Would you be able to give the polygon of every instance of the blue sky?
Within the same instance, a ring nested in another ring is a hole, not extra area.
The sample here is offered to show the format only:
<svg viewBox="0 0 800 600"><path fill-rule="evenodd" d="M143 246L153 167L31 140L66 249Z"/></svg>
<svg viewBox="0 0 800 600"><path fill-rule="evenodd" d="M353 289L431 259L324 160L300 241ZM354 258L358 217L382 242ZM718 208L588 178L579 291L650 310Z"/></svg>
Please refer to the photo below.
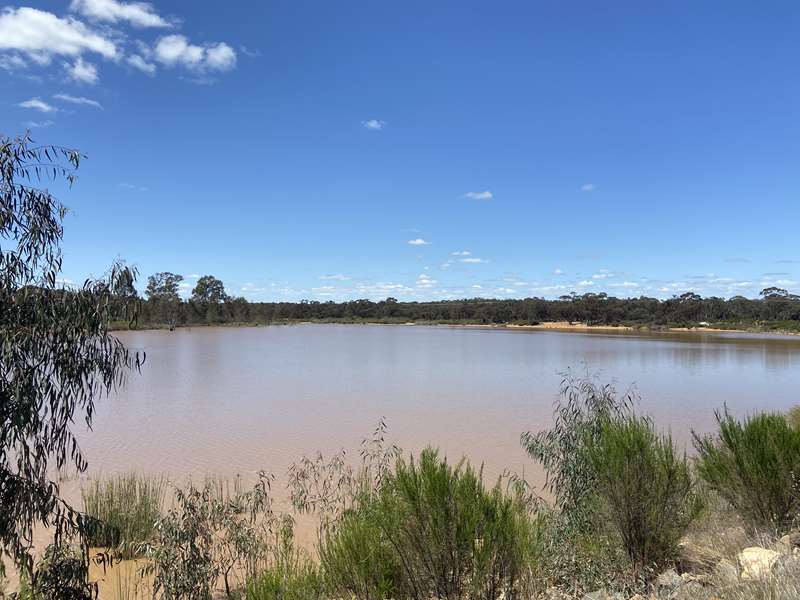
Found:
<svg viewBox="0 0 800 600"><path fill-rule="evenodd" d="M573 291L666 297L689 290L711 295L753 295L770 284L800 292L800 5L795 2L306 2L183 2L127 3L116 0L50 1L6 6L0 14L0 131L8 135L30 128L35 140L79 147L88 156L75 188L58 194L73 211L67 222L64 277L74 282L102 273L116 256L138 265L142 276L164 269L186 275L188 290L197 275L216 274L231 293L257 300L559 296Z"/></svg>

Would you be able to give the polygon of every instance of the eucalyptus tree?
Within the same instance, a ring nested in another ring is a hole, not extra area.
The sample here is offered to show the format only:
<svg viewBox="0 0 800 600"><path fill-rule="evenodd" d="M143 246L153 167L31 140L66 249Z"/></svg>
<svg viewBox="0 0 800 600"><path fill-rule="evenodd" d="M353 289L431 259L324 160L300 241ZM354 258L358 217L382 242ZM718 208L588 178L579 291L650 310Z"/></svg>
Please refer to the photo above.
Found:
<svg viewBox="0 0 800 600"><path fill-rule="evenodd" d="M56 472L84 472L88 466L76 438L76 422L91 426L96 401L122 383L130 369L138 369L144 357L130 351L107 329L115 306L118 310L121 299L115 292L134 280L135 272L118 262L104 278L87 280L82 286L67 289L59 283L62 261L63 221L68 211L44 185L72 184L83 156L75 150L56 146L36 146L29 137L11 138L0 135L0 508L0 546L27 578L34 590L51 598L81 598L89 595L88 583L79 589L52 584L59 571L51 564L44 570L35 568L33 553L33 529L46 525L53 532L54 557L75 538L83 544L89 525L88 519L61 498ZM128 317L135 318L135 306L122 298ZM74 575L74 562L68 567ZM83 574L88 565L82 562Z"/></svg>
<svg viewBox="0 0 800 600"><path fill-rule="evenodd" d="M229 298L225 291L223 282L217 278L211 275L206 275L199 278L196 285L193 290L192 295L192 300L196 302L214 303L217 304L227 301Z"/></svg>
<svg viewBox="0 0 800 600"><path fill-rule="evenodd" d="M175 326L179 312L181 300L178 292L180 284L184 279L182 275L166 272L160 272L152 275L148 278L148 283L145 292L152 307L152 312L160 322L167 322L172 330Z"/></svg>
<svg viewBox="0 0 800 600"><path fill-rule="evenodd" d="M159 272L148 277L148 282L146 290L146 294L150 300L162 300L179 302L180 298L178 293L180 284L184 279L182 275L176 274L169 272Z"/></svg>

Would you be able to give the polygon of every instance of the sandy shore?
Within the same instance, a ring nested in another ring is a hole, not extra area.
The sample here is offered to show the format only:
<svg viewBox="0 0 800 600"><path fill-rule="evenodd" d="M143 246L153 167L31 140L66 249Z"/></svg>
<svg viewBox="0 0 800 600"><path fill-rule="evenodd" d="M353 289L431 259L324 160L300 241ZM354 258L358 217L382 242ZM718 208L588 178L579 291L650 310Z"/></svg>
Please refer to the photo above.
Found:
<svg viewBox="0 0 800 600"><path fill-rule="evenodd" d="M504 324L454 324L445 326L470 328L491 329L537 330L576 331L635 331L647 333L751 333L763 335L786 336L799 336L799 332L779 331L767 331L740 329L727 329L711 327L672 327L660 329L656 329L645 327L636 327L625 325L594 325L577 322L559 321L555 322L545 322L534 325Z"/></svg>

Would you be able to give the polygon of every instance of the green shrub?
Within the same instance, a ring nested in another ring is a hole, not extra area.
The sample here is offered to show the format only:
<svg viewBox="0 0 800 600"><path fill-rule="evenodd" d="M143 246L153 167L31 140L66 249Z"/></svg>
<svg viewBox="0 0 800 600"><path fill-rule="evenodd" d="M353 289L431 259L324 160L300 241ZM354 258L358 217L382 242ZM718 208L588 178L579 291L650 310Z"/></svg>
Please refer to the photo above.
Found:
<svg viewBox="0 0 800 600"><path fill-rule="evenodd" d="M584 501L591 496L594 486L594 476L585 451L586 442L598 437L603 422L608 418L629 415L636 398L631 391L620 395L612 385L599 385L591 376L577 377L567 372L561 382L560 397L556 406L553 428L536 433L524 432L520 440L530 456L544 468L546 475L545 489L552 493L564 519L571 521L574 527L580 529L588 525Z"/></svg>
<svg viewBox="0 0 800 600"><path fill-rule="evenodd" d="M700 510L700 502L693 490L689 466L686 457L677 453L670 436L657 434L649 418L629 416L624 418L603 420L599 436L587 440L587 456L593 472L598 503L598 517L611 528L618 537L636 572L644 574L651 569L655 571L676 559L678 542Z"/></svg>
<svg viewBox="0 0 800 600"><path fill-rule="evenodd" d="M365 494L354 508L349 509L321 541L320 556L323 569L334 593L362 598L386 598L427 600L431 598L514 598L528 582L538 554L539 526L520 490L504 491L498 486L487 491L479 473L463 462L453 467L429 448L423 451L418 461L398 459L393 470L384 476L376 493Z"/></svg>
<svg viewBox="0 0 800 600"><path fill-rule="evenodd" d="M273 515L270 491L271 477L262 472L253 488L242 492L239 484L234 485L231 493L220 493L221 487L213 480L207 480L203 487L198 488L190 484L187 489L175 489L175 505L156 523L156 536L147 546L146 556L149 560L145 570L153 576L153 595L164 600L210 600L215 583L221 578L224 585L226 597L231 597L235 588L244 585L244 580L254 577L271 550L275 527L284 525Z"/></svg>
<svg viewBox="0 0 800 600"><path fill-rule="evenodd" d="M88 582L88 564L80 549L67 543L63 543L59 545L51 544L47 546L37 564L33 581L26 573L22 575L18 594L12 597L18 600L90 600L96 597L97 589L96 584Z"/></svg>
<svg viewBox="0 0 800 600"><path fill-rule="evenodd" d="M153 538L155 525L160 516L167 484L163 478L151 478L134 474L129 474L105 481L94 480L88 488L82 490L84 510L91 519L92 523L89 529L88 542L90 546L112 549L122 558L131 558L141 553L141 545Z"/></svg>
<svg viewBox="0 0 800 600"><path fill-rule="evenodd" d="M266 567L256 576L248 579L244 592L244 600L322 600L324 591L323 580L317 565L311 561L305 553L295 547L292 522L286 519L276 535L276 542L269 555Z"/></svg>
<svg viewBox="0 0 800 600"><path fill-rule="evenodd" d="M275 567L268 569L255 579L248 582L244 596L244 600L317 600L323 598L323 585L321 577L311 564L301 566L297 571L287 571L279 567Z"/></svg>
<svg viewBox="0 0 800 600"><path fill-rule="evenodd" d="M329 527L322 530L319 547L319 560L328 588L338 594L354 597L359 600L369 600L396 597L397 583L402 577L401 567L397 556L382 528L377 502L372 499L366 499L358 507L348 509Z"/></svg>
<svg viewBox="0 0 800 600"><path fill-rule="evenodd" d="M733 506L751 528L785 532L796 519L800 505L800 432L792 428L781 414L761 414L745 419L743 423L734 419L727 411L716 414L719 427L717 438L693 434L698 455L697 470L710 487Z"/></svg>

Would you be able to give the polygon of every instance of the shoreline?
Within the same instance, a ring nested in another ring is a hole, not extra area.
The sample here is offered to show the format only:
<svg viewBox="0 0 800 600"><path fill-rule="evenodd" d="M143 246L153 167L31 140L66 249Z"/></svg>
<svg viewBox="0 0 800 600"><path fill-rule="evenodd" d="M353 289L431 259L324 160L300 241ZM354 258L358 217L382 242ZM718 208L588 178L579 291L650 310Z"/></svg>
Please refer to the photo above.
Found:
<svg viewBox="0 0 800 600"><path fill-rule="evenodd" d="M473 329L492 329L525 331L598 332L682 333L731 333L754 334L778 337L799 337L800 332L781 330L773 330L754 328L688 327L660 327L625 325L595 325L579 322L556 321L528 324L500 323L496 324L478 323L463 323L415 321L401 322L329 320L306 320L265 323L251 322L243 322L177 325L174 329L239 328L320 324L347 325L419 326L424 327L443 327ZM129 331L169 331L169 327L165 325L153 324L134 329L120 328L110 328L112 332Z"/></svg>

